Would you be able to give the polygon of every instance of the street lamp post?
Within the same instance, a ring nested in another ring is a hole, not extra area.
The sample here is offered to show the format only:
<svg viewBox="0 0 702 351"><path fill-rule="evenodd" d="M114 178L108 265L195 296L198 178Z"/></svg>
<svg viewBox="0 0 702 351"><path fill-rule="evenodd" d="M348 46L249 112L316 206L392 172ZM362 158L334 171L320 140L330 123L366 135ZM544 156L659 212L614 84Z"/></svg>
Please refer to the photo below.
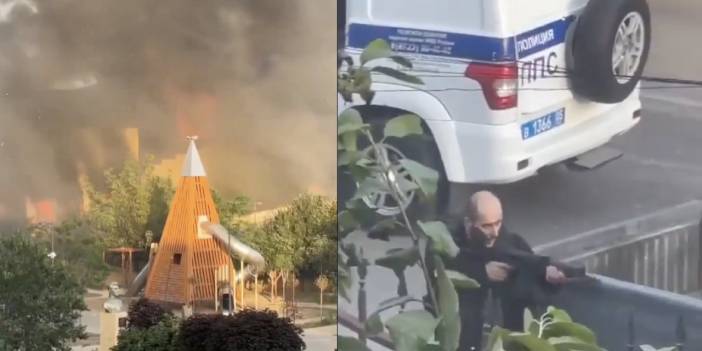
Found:
<svg viewBox="0 0 702 351"><path fill-rule="evenodd" d="M258 222L258 217L257 210L258 206L262 205L263 203L259 201L255 202L254 205L253 212L254 216L254 220L257 224Z"/></svg>
<svg viewBox="0 0 702 351"><path fill-rule="evenodd" d="M51 244L51 251L48 255L48 256L51 260L51 263L53 266L54 262L54 261L57 255L54 248L54 233L53 228L50 228Z"/></svg>

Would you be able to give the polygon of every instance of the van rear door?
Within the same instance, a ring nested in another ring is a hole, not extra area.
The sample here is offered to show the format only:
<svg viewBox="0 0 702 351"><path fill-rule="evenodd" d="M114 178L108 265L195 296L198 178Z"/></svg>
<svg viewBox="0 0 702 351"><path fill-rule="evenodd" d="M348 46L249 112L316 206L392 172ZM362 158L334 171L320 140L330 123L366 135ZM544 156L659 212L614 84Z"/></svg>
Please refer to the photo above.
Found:
<svg viewBox="0 0 702 351"><path fill-rule="evenodd" d="M515 34L514 38L515 52L519 68L518 89L518 106L523 140L531 140L543 134L555 136L601 114L612 106L593 103L576 95L570 88L568 70L571 60L570 54L572 38L578 17L589 0L564 1L560 0L540 0L537 6L520 6L518 1L511 1L515 6L505 7L507 22Z"/></svg>

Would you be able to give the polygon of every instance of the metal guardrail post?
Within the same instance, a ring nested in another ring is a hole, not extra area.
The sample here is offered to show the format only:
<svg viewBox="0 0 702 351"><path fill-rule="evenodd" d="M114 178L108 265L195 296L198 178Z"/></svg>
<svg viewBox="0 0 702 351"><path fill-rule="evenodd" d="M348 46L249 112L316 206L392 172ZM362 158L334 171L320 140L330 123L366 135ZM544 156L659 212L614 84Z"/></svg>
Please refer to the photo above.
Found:
<svg viewBox="0 0 702 351"><path fill-rule="evenodd" d="M677 344L676 345L676 351L683 351L685 346L686 340L686 329L684 320L683 316L679 316L678 319L676 329Z"/></svg>
<svg viewBox="0 0 702 351"><path fill-rule="evenodd" d="M637 351L638 347L636 344L634 318L634 313L630 312L628 320L628 328L627 326L628 334L628 338L627 351Z"/></svg>

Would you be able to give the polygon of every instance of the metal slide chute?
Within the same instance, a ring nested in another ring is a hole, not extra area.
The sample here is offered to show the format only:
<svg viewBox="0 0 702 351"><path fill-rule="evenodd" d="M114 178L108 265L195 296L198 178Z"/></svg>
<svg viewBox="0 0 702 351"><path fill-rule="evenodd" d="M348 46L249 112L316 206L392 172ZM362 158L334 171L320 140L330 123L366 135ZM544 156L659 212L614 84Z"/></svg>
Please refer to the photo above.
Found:
<svg viewBox="0 0 702 351"><path fill-rule="evenodd" d="M212 236L216 240L227 248L230 254L237 257L247 264L245 270L238 273L236 277L236 282L247 279L250 276L257 274L265 269L265 260L259 252L242 242L233 235L229 234L227 230L220 224L208 222L202 222L200 225L202 229Z"/></svg>

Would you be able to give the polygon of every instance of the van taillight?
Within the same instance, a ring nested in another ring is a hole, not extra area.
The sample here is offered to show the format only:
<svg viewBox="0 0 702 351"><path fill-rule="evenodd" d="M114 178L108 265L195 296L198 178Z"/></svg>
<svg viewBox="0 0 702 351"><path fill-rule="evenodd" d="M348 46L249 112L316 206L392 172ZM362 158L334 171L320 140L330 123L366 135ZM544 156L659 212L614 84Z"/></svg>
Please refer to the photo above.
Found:
<svg viewBox="0 0 702 351"><path fill-rule="evenodd" d="M500 64L470 63L464 75L467 77L476 80L481 86L483 93L490 108L494 110L502 110L517 107L517 67L516 63Z"/></svg>

